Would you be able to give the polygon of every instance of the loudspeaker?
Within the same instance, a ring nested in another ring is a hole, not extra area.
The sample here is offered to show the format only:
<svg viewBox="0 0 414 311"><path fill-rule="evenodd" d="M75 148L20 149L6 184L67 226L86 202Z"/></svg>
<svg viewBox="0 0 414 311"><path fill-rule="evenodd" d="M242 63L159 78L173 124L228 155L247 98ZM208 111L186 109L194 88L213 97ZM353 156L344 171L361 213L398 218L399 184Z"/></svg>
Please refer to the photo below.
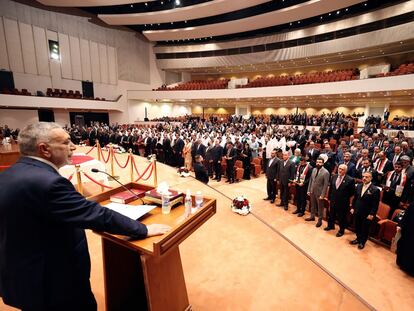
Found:
<svg viewBox="0 0 414 311"><path fill-rule="evenodd" d="M82 81L82 89L83 97L88 98L94 98L94 95L93 82L86 81Z"/></svg>

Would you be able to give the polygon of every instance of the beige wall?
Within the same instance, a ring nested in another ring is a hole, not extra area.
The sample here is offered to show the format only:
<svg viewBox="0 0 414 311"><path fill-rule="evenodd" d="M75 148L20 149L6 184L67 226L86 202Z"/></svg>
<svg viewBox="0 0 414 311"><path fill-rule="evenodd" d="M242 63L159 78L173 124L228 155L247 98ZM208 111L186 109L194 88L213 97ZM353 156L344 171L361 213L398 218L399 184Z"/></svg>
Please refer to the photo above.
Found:
<svg viewBox="0 0 414 311"><path fill-rule="evenodd" d="M223 114L235 114L235 107L218 107L220 108L214 107L204 107L204 114L214 114L218 115ZM192 106L192 114L202 114L203 112L203 107L201 106Z"/></svg>
<svg viewBox="0 0 414 311"><path fill-rule="evenodd" d="M305 110L308 115L314 114L318 115L324 113L338 112L343 113L346 115L354 113L363 113L366 107L341 107L329 108L317 107L313 108L309 107L310 108L299 108L298 111L299 113L303 113ZM264 114L274 114L281 115L295 113L296 109L295 107L291 108L287 108L279 107L275 108L271 107L251 107L251 111L253 115Z"/></svg>
<svg viewBox="0 0 414 311"><path fill-rule="evenodd" d="M414 116L414 105L410 105L412 106L391 106L390 109L390 117L389 119L391 120L397 115L401 117L402 116L410 116L410 117Z"/></svg>

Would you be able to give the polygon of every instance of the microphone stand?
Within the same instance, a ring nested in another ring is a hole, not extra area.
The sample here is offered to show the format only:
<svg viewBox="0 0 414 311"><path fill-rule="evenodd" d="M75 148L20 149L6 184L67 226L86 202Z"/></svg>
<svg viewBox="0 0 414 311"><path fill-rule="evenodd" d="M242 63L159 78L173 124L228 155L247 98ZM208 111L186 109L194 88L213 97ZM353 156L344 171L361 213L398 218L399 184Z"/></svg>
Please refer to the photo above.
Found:
<svg viewBox="0 0 414 311"><path fill-rule="evenodd" d="M96 173L103 173L110 177L119 184L121 185L121 187L129 192L134 195L134 198L141 200L142 204L145 205L147 204L134 192L130 189L128 188L122 183L118 180L116 179L110 174L104 171L94 168L93 169L92 167L91 172Z"/></svg>

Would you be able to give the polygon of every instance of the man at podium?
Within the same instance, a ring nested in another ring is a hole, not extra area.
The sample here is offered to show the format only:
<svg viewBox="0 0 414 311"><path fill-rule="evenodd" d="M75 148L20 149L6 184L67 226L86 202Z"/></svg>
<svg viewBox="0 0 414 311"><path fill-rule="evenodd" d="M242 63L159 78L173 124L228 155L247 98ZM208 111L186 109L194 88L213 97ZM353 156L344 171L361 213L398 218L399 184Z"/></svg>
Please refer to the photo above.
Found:
<svg viewBox="0 0 414 311"><path fill-rule="evenodd" d="M130 236L137 239L166 233L171 227L157 224L147 226L85 199L68 180L59 175L58 169L69 162L75 148L68 134L56 123L39 122L23 129L19 135L20 151L22 155L19 161L0 175L0 294L6 304L25 310L96 310L97 306L90 285L90 259L84 229L89 229Z"/></svg>

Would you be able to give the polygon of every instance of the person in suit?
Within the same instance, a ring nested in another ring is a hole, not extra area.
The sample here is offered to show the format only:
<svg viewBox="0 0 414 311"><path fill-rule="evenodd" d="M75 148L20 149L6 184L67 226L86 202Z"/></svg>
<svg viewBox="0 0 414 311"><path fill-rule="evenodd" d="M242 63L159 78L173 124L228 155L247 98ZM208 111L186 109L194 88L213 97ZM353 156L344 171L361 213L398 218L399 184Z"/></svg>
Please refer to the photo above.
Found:
<svg viewBox="0 0 414 311"><path fill-rule="evenodd" d="M286 150L282 154L282 161L279 162L278 177L280 185L280 191L281 189L280 196L281 200L278 206L282 207L286 210L288 210L289 187L294 178L295 170L295 165L289 158L289 154Z"/></svg>
<svg viewBox="0 0 414 311"><path fill-rule="evenodd" d="M178 136L172 148L174 157L174 162L175 166L180 167L182 167L184 164L183 150L185 146L185 143L181 136Z"/></svg>
<svg viewBox="0 0 414 311"><path fill-rule="evenodd" d="M376 171L372 168L372 164L370 159L368 158L369 159L364 159L362 162L362 166L357 170L355 178L355 182L358 183L362 183L362 179L363 173L367 172L371 172L372 174L372 181L374 185L380 185L376 183L377 179L377 175Z"/></svg>
<svg viewBox="0 0 414 311"><path fill-rule="evenodd" d="M232 142L230 141L227 145L226 156L225 154L226 162L226 167L227 181L225 182L234 183L234 168L235 162L237 158L237 149L234 147Z"/></svg>
<svg viewBox="0 0 414 311"><path fill-rule="evenodd" d="M266 171L265 172L267 180L267 197L263 199L266 200L270 200L271 204L275 202L276 192L276 184L278 173L280 158L279 160L276 156L276 149L275 149L271 151L271 156L267 165Z"/></svg>
<svg viewBox="0 0 414 311"><path fill-rule="evenodd" d="M379 185L383 183L384 175L385 177L388 173L388 172L393 170L393 166L392 162L388 159L385 152L381 151L378 156L378 158L374 164L373 167L375 172L375 176L373 176L373 183L377 185Z"/></svg>
<svg viewBox="0 0 414 311"><path fill-rule="evenodd" d="M316 162L316 168L312 172L308 188L308 195L310 196L311 208L311 216L305 219L307 221L314 221L316 212L318 213L318 221L315 227L320 227L322 224L323 211L324 205L323 201L327 193L327 189L329 184L329 179L330 175L327 169L323 167L324 163L323 158L319 157Z"/></svg>
<svg viewBox="0 0 414 311"><path fill-rule="evenodd" d="M194 168L195 176L196 179L206 184L208 183L209 179L208 173L202 162L203 162L203 157L200 155L196 155L195 158Z"/></svg>
<svg viewBox="0 0 414 311"><path fill-rule="evenodd" d="M362 177L363 183L358 185L357 184L355 195L352 203L351 214L354 214L355 220L355 227L356 239L349 241L351 245L358 245L358 249L362 250L365 246L365 244L368 238L369 230L371 223L375 216L377 212L379 204L380 198L380 192L378 188L372 184L372 172L365 172Z"/></svg>
<svg viewBox="0 0 414 311"><path fill-rule="evenodd" d="M90 258L84 229L90 229L139 238L166 233L171 228L164 225L144 225L91 201L86 200L81 194L76 191L71 182L59 174L58 169L69 163L75 147L68 134L56 123L41 122L26 126L19 135L21 159L0 175L0 245L0 295L6 304L25 310L97 310L97 305L90 286Z"/></svg>
<svg viewBox="0 0 414 311"><path fill-rule="evenodd" d="M218 139L216 139L214 148L212 150L212 156L214 169L215 177L214 179L219 182L221 181L221 174L222 176L221 167L221 162L223 155L224 148L220 145L220 140Z"/></svg>
<svg viewBox="0 0 414 311"><path fill-rule="evenodd" d="M349 175L351 177L355 177L356 171L355 165L351 160L352 156L350 152L345 152L344 155L344 161L341 163L339 164L345 164L347 167L347 175Z"/></svg>
<svg viewBox="0 0 414 311"><path fill-rule="evenodd" d="M400 224L398 229L401 233L401 237L398 241L397 246L397 255L396 262L399 267L404 271L410 275L414 277L414 251L413 247L414 241L414 203L411 203L406 210L403 218Z"/></svg>
<svg viewBox="0 0 414 311"><path fill-rule="evenodd" d="M318 159L320 152L320 150L318 149L316 149L315 144L312 140L311 142L310 140L307 153L307 156L311 165L314 167L316 166L316 160Z"/></svg>
<svg viewBox="0 0 414 311"><path fill-rule="evenodd" d="M335 222L338 218L340 228L336 235L337 237L341 237L344 233L347 226L346 221L347 212L349 211L349 207L351 202L351 198L354 194L355 190L355 184L354 180L351 176L347 175L347 166L344 164L340 164L338 168L338 175L334 176L331 180L330 184L328 197L330 201L329 215L328 220L328 226L323 230L327 231L335 229Z"/></svg>
<svg viewBox="0 0 414 311"><path fill-rule="evenodd" d="M313 168L310 164L306 162L306 157L302 156L299 164L296 169L295 174L294 180L296 191L296 203L297 209L292 213L298 215L296 216L301 217L304 215L306 207L306 199L309 182L312 172Z"/></svg>
<svg viewBox="0 0 414 311"><path fill-rule="evenodd" d="M405 198L408 187L407 178L406 174L402 171L403 167L401 162L397 161L394 165L394 170L389 172L384 180L382 201L390 206L390 210L388 218L391 218L395 210L398 209L403 198Z"/></svg>

